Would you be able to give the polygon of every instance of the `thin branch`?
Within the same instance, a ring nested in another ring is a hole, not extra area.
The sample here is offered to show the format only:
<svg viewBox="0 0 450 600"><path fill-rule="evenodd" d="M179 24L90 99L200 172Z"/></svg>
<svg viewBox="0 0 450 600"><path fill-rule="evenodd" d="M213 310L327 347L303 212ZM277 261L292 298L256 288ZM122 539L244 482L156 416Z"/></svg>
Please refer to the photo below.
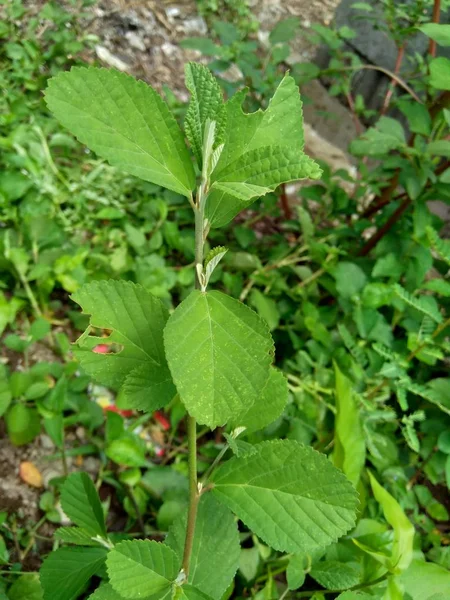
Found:
<svg viewBox="0 0 450 600"><path fill-rule="evenodd" d="M440 20L441 0L434 0L432 19L432 22L438 24ZM436 53L436 41L430 38L429 43L429 47L428 52L431 57L435 57Z"/></svg>
<svg viewBox="0 0 450 600"><path fill-rule="evenodd" d="M391 79L391 82L387 89L386 93L380 113L380 115L385 115L389 107L394 91L397 81L396 79ZM397 57L394 69L394 74L398 75L400 71L404 56L406 44L404 42L398 49Z"/></svg>

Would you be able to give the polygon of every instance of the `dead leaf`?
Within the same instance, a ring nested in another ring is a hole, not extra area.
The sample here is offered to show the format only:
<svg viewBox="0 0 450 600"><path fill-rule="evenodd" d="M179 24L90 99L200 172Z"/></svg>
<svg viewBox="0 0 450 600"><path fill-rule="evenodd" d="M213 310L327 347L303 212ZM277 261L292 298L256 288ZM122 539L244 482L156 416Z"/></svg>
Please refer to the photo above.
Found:
<svg viewBox="0 0 450 600"><path fill-rule="evenodd" d="M43 478L41 473L37 467L31 462L26 461L21 463L19 469L19 473L20 477L24 482L33 487L39 488L43 487Z"/></svg>

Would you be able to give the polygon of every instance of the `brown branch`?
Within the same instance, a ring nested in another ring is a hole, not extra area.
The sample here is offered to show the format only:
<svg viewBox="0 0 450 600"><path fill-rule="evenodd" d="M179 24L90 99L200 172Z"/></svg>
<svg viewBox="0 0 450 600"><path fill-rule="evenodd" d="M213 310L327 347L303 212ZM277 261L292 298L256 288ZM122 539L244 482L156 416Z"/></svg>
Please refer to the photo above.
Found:
<svg viewBox="0 0 450 600"><path fill-rule="evenodd" d="M395 87L397 84L397 79L392 78L387 90L380 113L380 115L385 115L389 107ZM398 52L394 70L395 75L398 75L400 71L404 56L406 43L404 43L398 47Z"/></svg>
<svg viewBox="0 0 450 600"><path fill-rule="evenodd" d="M391 216L389 218L383 226L377 231L374 234L361 249L358 253L358 256L366 256L376 245L390 230L394 225L398 221L409 206L412 202L411 198L407 197Z"/></svg>
<svg viewBox="0 0 450 600"><path fill-rule="evenodd" d="M400 169L397 169L393 176L386 187L382 191L380 195L371 202L369 206L365 209L361 215L361 218L370 218L383 207L390 203L393 193L397 187L399 179L400 173Z"/></svg>
<svg viewBox="0 0 450 600"><path fill-rule="evenodd" d="M434 0L433 12L432 17L432 22L435 23L439 23L440 19L441 0ZM429 51L430 56L435 57L436 53L436 42L432 39L430 37L429 44L429 48L428 53Z"/></svg>
<svg viewBox="0 0 450 600"><path fill-rule="evenodd" d="M358 253L359 256L366 256L393 226L400 218L412 202L412 200L405 192L393 198L397 201L403 199L402 203L385 223L367 242ZM434 174L438 176L444 172L450 165L450 160L444 160L436 169ZM425 188L429 187L430 182L428 182ZM387 200L386 204L390 202Z"/></svg>

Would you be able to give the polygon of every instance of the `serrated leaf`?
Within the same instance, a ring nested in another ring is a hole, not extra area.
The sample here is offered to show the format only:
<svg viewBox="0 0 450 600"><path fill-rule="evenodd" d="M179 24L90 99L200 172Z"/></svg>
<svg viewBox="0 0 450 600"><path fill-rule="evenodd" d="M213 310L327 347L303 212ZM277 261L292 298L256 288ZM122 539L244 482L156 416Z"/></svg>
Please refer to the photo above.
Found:
<svg viewBox="0 0 450 600"><path fill-rule="evenodd" d="M80 528L76 527L61 527L56 530L55 535L55 539L71 544L83 546L88 546L99 547L99 543L94 540L92 535L91 535L86 531Z"/></svg>
<svg viewBox="0 0 450 600"><path fill-rule="evenodd" d="M357 495L351 484L341 472L337 470L325 456L292 440L267 441L255 446L256 453L239 458L233 458L218 468L210 479L214 485L212 493L223 502L260 538L276 550L288 552L305 552L329 544L348 531L354 524L357 505Z"/></svg>
<svg viewBox="0 0 450 600"><path fill-rule="evenodd" d="M250 433L262 429L276 420L282 414L288 399L288 386L287 381L282 372L271 366L269 378L260 396L253 405L241 412L239 416L231 419L235 427L245 427L246 431Z"/></svg>
<svg viewBox="0 0 450 600"><path fill-rule="evenodd" d="M197 589L216 600L220 600L233 579L239 563L240 551L239 535L236 521L230 510L217 500L210 494L206 494L201 497L198 510L188 582ZM182 559L186 533L187 513L173 523L165 542ZM213 572L215 577L210 577Z"/></svg>
<svg viewBox="0 0 450 600"><path fill-rule="evenodd" d="M290 174L284 171L284 175L289 178L320 177L320 168L303 154L304 140L302 110L302 104L298 88L293 78L285 75L265 111L260 110L249 114L243 112L242 105L248 90L240 91L226 103L226 127L224 135L224 147L212 178L212 182L218 181L221 174L225 177L224 184L230 183L229 174L238 170L241 159L246 156L247 170L259 154L255 151L260 150L260 156L271 152L265 148L275 146L290 150L290 156L298 161L299 165L290 167ZM266 178L262 172L250 187L243 185L246 179L238 179L236 186L222 185L220 190L218 186L210 193L206 205L206 215L213 227L218 227L227 223L244 207L252 202L258 195L262 195L275 188L281 182L279 176L277 184L275 176ZM277 156L281 152L277 151L273 157L272 168Z"/></svg>
<svg viewBox="0 0 450 600"><path fill-rule="evenodd" d="M112 164L136 176L189 197L195 184L195 177L192 163L181 132L174 117L162 99L150 86L128 75L117 71L91 67L74 67L69 71L60 73L50 80L45 95L47 105L60 122L66 127L83 143Z"/></svg>
<svg viewBox="0 0 450 600"><path fill-rule="evenodd" d="M155 541L140 540L120 542L107 556L107 566L110 582L115 591L125 598L145 598L153 596L164 597L171 592L171 587L178 574L181 562L171 548Z"/></svg>
<svg viewBox="0 0 450 600"><path fill-rule="evenodd" d="M88 597L88 600L123 600L123 596L119 595L112 587L110 584L106 584L101 587L97 589L94 593Z"/></svg>
<svg viewBox="0 0 450 600"><path fill-rule="evenodd" d="M44 600L75 600L84 589L92 576L97 573L104 562L106 557L106 550L99 548L91 548L68 547L58 549L50 554L43 564L40 571L40 578L44 593Z"/></svg>
<svg viewBox="0 0 450 600"><path fill-rule="evenodd" d="M241 91L226 102L227 119L224 143L224 149L217 167L218 172L248 151L272 145L285 146L302 152L304 145L304 140L302 110L302 104L298 87L291 76L286 75L280 83L268 105L266 111L260 110L248 114L243 112L242 105L248 92L247 88Z"/></svg>
<svg viewBox="0 0 450 600"><path fill-rule="evenodd" d="M99 281L83 286L72 297L74 301L81 305L84 313L91 315L90 326L108 329L112 331L106 339L88 335L89 328L78 341L78 348L74 353L88 374L104 385L117 389L123 386L123 390L128 406L150 412L162 407L172 399L176 392L165 358L163 342L163 330L168 318L168 312L161 302L139 285L124 281ZM119 349L118 353L98 354L92 351L98 343L111 345L112 350Z"/></svg>
<svg viewBox="0 0 450 600"><path fill-rule="evenodd" d="M205 594L200 590L191 585L187 584L184 584L180 586L174 586L172 600L210 600L210 597Z"/></svg>
<svg viewBox="0 0 450 600"><path fill-rule="evenodd" d="M390 562L390 570L395 573L400 573L406 570L412 561L413 555L413 543L415 531L413 524L409 521L400 505L391 494L380 485L373 475L369 471L369 476L372 490L376 499L380 504L387 522L391 525L394 531L394 537Z"/></svg>
<svg viewBox="0 0 450 600"><path fill-rule="evenodd" d="M29 573L22 576L17 579L8 590L8 600L43 600L43 593L38 574L33 574Z"/></svg>
<svg viewBox="0 0 450 600"><path fill-rule="evenodd" d="M280 184L305 178L318 179L321 174L321 169L311 158L295 149L284 146L273 145L254 149L247 152L221 170L217 167L212 180L212 184L206 202L205 214L212 226L218 227L227 223L240 211L251 204L255 199L275 190Z"/></svg>
<svg viewBox="0 0 450 600"><path fill-rule="evenodd" d="M217 291L205 293L195 290L181 303L170 317L164 332L164 337L167 359L180 396L188 411L199 422L212 428L224 424L237 413L250 406L257 400L269 377L269 368L273 358L273 343L266 324L256 313L241 303Z"/></svg>
<svg viewBox="0 0 450 600"><path fill-rule="evenodd" d="M358 487L362 469L365 463L366 449L365 444L365 440L360 420L360 415L350 380L344 376L335 363L336 395L336 407L337 411L336 416L333 461L336 467L341 469L356 488Z"/></svg>
<svg viewBox="0 0 450 600"><path fill-rule="evenodd" d="M203 158L202 154L205 124L208 119L216 123L213 148L217 147L223 140L226 116L225 107L220 86L207 67L193 62L187 64L185 68L186 86L191 93L191 97L185 117L185 125L186 135L190 143L200 169L202 168Z"/></svg>
<svg viewBox="0 0 450 600"><path fill-rule="evenodd" d="M102 506L96 489L90 477L85 473L72 473L66 480L63 486L61 496L61 504L64 512L74 523L94 536L98 535L106 539L106 528Z"/></svg>

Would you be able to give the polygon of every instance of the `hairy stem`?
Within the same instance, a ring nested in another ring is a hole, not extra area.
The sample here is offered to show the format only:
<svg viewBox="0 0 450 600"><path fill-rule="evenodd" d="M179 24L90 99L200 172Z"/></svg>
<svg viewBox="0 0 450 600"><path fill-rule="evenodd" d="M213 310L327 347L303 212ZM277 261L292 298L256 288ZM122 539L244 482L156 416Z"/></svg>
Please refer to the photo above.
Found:
<svg viewBox="0 0 450 600"><path fill-rule="evenodd" d="M188 434L188 457L189 479L189 500L188 517L182 565L182 568L186 581L189 575L190 561L192 552L198 506L200 495L198 484L197 471L197 448L196 421L194 417L188 416L187 420ZM203 266L204 226L204 204L205 182L203 181L198 191L196 202L194 209L195 217L195 254L196 276L196 289L201 289L201 283L197 266Z"/></svg>
<svg viewBox="0 0 450 600"><path fill-rule="evenodd" d="M188 415L188 451L189 479L189 504L185 543L183 556L182 567L186 579L188 578L194 537L198 505L200 495L199 494L197 479L197 451L196 428L196 420L192 417Z"/></svg>

